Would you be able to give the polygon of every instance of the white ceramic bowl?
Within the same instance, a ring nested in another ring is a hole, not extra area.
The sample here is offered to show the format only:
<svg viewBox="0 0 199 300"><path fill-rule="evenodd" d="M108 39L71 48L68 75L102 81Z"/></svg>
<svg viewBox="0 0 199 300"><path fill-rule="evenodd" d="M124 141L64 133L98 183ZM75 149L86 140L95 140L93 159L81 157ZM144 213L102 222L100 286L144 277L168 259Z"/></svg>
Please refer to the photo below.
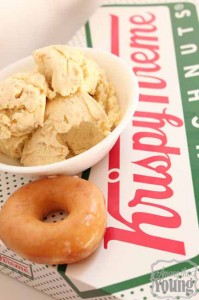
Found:
<svg viewBox="0 0 199 300"><path fill-rule="evenodd" d="M126 126L131 120L138 103L138 96L139 96L137 79L132 71L123 60L110 53L90 48L80 48L85 56L93 58L106 72L108 79L114 86L122 113L122 118L119 124L106 138L96 145L83 153L67 160L47 165L28 167L21 166L14 160L6 158L4 155L0 154L0 171L40 176L47 175L62 174L75 175L92 166L102 159L111 149L119 136ZM17 72L33 70L34 66L33 57L27 57L7 67L0 72L0 81Z"/></svg>

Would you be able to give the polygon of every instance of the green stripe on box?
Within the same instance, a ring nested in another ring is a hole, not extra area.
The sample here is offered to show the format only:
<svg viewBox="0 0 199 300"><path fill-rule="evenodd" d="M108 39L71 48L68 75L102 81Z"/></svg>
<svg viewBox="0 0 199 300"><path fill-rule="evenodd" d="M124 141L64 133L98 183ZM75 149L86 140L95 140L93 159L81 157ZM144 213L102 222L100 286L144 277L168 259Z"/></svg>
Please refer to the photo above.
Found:
<svg viewBox="0 0 199 300"><path fill-rule="evenodd" d="M173 9L171 11L171 16L173 27L173 31L174 43L176 51L176 57L178 72L182 103L184 115L184 120L188 147L190 164L192 176L193 185L195 196L198 219L199 222L199 157L196 155L199 154L199 146L196 150L196 146L199 145L199 128L195 128L192 124L192 119L195 115L199 117L199 100L190 102L188 99L188 91L199 90L199 48L198 48L196 52L192 54L181 54L182 50L180 46L194 44L199 47L199 24L197 14L195 7L192 3L181 3L187 11L190 11L190 16L184 17L182 22L182 18L176 18L175 15L178 12ZM184 69L188 66L192 66L194 65L198 65L198 75L192 77L186 78ZM178 33L179 29L180 28L193 30L185 33L180 37ZM186 185L182 188L186 189Z"/></svg>
<svg viewBox="0 0 199 300"><path fill-rule="evenodd" d="M91 34L89 22L87 22L85 26L86 36L87 47L92 48L93 47L92 44Z"/></svg>

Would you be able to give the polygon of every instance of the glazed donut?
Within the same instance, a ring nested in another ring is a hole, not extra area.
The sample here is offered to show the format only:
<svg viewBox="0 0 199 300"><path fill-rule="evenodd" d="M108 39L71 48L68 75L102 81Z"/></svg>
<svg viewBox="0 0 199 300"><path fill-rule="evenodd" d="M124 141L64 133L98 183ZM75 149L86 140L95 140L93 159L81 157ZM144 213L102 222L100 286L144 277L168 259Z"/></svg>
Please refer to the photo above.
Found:
<svg viewBox="0 0 199 300"><path fill-rule="evenodd" d="M24 258L36 263L45 264L65 264L77 262L87 257L97 249L104 235L106 224L106 211L104 198L101 192L95 185L88 181L78 178L67 176L58 176L53 178L39 179L20 188L9 197L0 212L0 238L6 246ZM51 212L63 210L68 213L67 217L62 221L54 223L47 223L42 220Z"/></svg>

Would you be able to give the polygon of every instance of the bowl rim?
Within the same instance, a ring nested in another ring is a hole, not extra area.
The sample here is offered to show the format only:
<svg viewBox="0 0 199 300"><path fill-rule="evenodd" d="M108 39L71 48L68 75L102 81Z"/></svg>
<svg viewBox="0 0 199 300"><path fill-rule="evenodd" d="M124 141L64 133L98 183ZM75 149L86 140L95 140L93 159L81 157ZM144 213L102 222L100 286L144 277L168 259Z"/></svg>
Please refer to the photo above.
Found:
<svg viewBox="0 0 199 300"><path fill-rule="evenodd" d="M93 52L105 55L110 57L111 59L116 61L126 69L126 72L128 72L132 82L132 88L129 96L131 105L129 105L128 109L124 114L120 122L114 129L111 133L100 142L94 146L82 153L68 159L50 164L37 166L18 166L6 164L0 162L0 171L11 173L22 174L32 174L32 175L36 174L45 173L57 170L61 167L63 171L63 169L71 164L80 163L86 157L94 152L98 152L107 142L112 140L117 139L123 130L131 120L137 106L139 98L139 89L138 80L133 71L123 59L107 51L86 47L71 47L87 52L89 55L89 52ZM29 61L33 60L32 56L27 56L15 62L0 70L0 77L4 72L8 72L18 66L22 66Z"/></svg>

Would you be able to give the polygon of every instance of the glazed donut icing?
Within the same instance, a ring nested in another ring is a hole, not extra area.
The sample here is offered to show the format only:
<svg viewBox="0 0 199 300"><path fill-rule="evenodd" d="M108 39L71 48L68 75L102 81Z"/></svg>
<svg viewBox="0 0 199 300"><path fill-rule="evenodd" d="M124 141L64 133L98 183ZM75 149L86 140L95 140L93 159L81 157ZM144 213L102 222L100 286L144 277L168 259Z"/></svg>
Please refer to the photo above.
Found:
<svg viewBox="0 0 199 300"><path fill-rule="evenodd" d="M102 241L106 225L106 211L104 198L100 190L91 182L78 178L67 176L58 176L53 178L39 179L22 187L12 194L8 199L0 212L0 238L6 246L24 258L36 263L47 264L66 264L79 261L87 257L96 250ZM54 223L46 223L42 220L51 212L63 210L68 214L65 220Z"/></svg>

